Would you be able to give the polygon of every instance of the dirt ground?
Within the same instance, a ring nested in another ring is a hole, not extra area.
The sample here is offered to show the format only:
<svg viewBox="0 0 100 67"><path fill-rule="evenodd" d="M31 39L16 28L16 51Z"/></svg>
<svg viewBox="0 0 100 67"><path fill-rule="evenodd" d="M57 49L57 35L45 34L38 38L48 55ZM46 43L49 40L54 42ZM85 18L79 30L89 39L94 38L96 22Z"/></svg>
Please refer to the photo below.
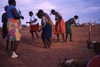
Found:
<svg viewBox="0 0 100 67"><path fill-rule="evenodd" d="M88 26L84 26L86 27L72 27L73 33L73 42L71 42L70 43L69 38L67 42L63 42L62 39L61 34L60 37L60 42L56 42L56 36L54 35L53 34L52 41L51 49L47 48L43 48L43 43L41 39L42 38L37 39L36 36L34 40L32 39L30 34L29 32L29 28L22 29L22 38L19 44L17 54L18 52L19 57L15 59L13 59L9 56L11 56L11 51L9 52L6 51L6 42L5 40L1 38L1 30L0 33L0 67L61 67L59 63L63 60L66 55L68 59L73 59L71 58L75 59L88 60L95 56L95 54L93 50L91 49L87 49L86 39L87 41L88 39ZM100 25L98 26L92 26L91 39L92 41L96 41L100 42ZM39 34L39 38L41 35L41 31Z"/></svg>

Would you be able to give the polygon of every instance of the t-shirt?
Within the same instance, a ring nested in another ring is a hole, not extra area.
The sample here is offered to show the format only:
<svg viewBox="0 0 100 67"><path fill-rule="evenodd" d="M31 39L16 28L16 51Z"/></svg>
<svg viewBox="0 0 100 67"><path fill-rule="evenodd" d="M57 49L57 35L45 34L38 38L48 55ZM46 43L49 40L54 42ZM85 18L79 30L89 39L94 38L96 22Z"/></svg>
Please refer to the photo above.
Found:
<svg viewBox="0 0 100 67"><path fill-rule="evenodd" d="M11 10L14 8L15 8L17 12L18 14L18 12L15 6L13 5L9 5L7 8L7 14L8 18L14 18L14 17Z"/></svg>
<svg viewBox="0 0 100 67"><path fill-rule="evenodd" d="M30 22L32 22L32 23L29 24L34 25L35 25L39 22L33 22L35 19L32 15L30 18Z"/></svg>

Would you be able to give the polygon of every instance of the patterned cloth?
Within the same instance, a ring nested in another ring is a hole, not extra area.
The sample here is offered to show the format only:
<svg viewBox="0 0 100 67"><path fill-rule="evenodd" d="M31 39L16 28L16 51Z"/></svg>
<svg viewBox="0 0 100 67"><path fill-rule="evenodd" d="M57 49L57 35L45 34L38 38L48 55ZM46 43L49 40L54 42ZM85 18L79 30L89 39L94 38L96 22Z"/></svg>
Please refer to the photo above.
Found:
<svg viewBox="0 0 100 67"><path fill-rule="evenodd" d="M20 27L21 29L20 24L20 20L10 19L8 19L7 26L8 32L8 36L11 41L16 41L14 40L19 41L20 41L21 37L21 34Z"/></svg>
<svg viewBox="0 0 100 67"><path fill-rule="evenodd" d="M62 34L66 32L65 27L65 23L63 19L61 19L61 21L57 23L56 22L55 29L55 34Z"/></svg>

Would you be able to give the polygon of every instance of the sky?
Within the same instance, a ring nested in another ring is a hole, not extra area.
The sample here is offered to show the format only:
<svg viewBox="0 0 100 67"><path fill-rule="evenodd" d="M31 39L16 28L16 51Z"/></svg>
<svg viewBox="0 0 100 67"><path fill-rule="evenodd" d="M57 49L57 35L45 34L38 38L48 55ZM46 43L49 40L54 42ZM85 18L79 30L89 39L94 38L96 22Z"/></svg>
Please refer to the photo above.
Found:
<svg viewBox="0 0 100 67"><path fill-rule="evenodd" d="M54 9L62 14L63 19L66 21L71 18L75 16L73 15L78 15L79 17L79 21L75 21L78 23L79 22L80 24L89 22L89 21L93 22L100 23L100 0L16 0L16 8L21 10L23 17L24 15L24 20L20 20L22 21L22 24L26 24L26 22L30 20L29 13L28 15L29 11L33 11L34 15L34 17L38 19L38 22L41 23L40 21L41 20L37 18L36 14L37 13L39 9L41 9L45 12L49 14L49 15L53 21L54 25L55 23L55 17L54 15L50 15L51 8L52 9ZM0 0L0 18L1 20L2 14L2 13L6 12L4 10L4 6L7 5L8 5L8 0ZM2 22L0 21L0 26L2 26Z"/></svg>

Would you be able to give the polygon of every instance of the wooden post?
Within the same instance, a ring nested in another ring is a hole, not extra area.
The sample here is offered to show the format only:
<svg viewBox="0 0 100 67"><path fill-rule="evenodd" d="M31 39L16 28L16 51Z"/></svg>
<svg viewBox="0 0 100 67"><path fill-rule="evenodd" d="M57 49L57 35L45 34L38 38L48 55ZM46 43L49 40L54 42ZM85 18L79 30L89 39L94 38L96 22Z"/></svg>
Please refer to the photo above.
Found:
<svg viewBox="0 0 100 67"><path fill-rule="evenodd" d="M89 36L88 40L91 41L91 26L92 26L90 22L89 23Z"/></svg>

